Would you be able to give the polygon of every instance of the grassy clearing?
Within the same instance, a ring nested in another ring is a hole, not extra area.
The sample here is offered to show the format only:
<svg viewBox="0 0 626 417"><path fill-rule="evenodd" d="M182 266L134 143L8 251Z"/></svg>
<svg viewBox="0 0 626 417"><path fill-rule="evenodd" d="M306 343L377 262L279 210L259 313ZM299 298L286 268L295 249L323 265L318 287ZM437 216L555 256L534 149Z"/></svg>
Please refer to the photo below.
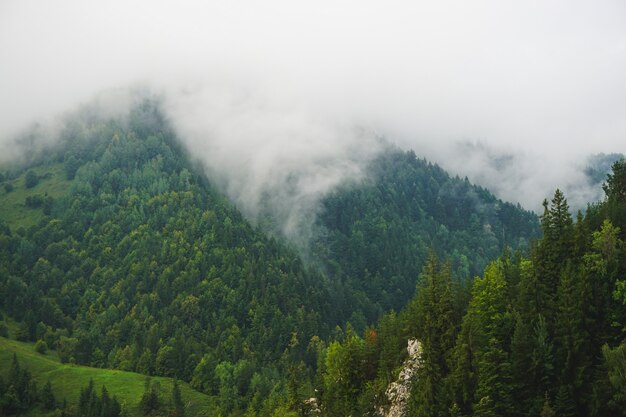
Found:
<svg viewBox="0 0 626 417"><path fill-rule="evenodd" d="M64 168L64 164L56 164L45 166L39 166L32 169L40 179L38 184L31 188L26 188L25 183L25 173L14 179L10 180L6 180L0 183L0 218L9 225L12 230L22 227L27 228L38 223L41 219L45 217L41 208L34 209L27 207L24 202L26 197L46 194L56 199L63 196L67 193L72 182L67 180ZM9 192L5 191L4 183L13 185L13 190Z"/></svg>
<svg viewBox="0 0 626 417"><path fill-rule="evenodd" d="M44 355L35 352L33 343L25 343L0 337L0 373L6 376L15 352L22 367L26 367L31 373L41 388L49 379L52 385L54 393L58 400L67 399L69 405L77 404L81 388L86 387L92 378L98 393L104 383L110 395L115 395L118 399L129 411L131 416L139 416L138 403L144 391L146 376L141 374L114 370L101 369L69 364L61 364L57 355L54 351L49 351ZM181 394L186 406L186 416L209 416L214 415L214 400L210 397L194 390L184 383L180 383ZM162 400L166 402L170 401L173 382L172 378L151 377L152 383L158 382L161 388Z"/></svg>

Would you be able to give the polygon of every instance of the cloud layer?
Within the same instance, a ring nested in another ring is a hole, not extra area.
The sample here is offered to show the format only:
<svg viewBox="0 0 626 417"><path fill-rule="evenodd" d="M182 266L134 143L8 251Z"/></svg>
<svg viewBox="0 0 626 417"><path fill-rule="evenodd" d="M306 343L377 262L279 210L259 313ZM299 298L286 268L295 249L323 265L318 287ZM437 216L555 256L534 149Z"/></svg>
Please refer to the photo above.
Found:
<svg viewBox="0 0 626 417"><path fill-rule="evenodd" d="M44 120L89 100L100 91L143 85L165 97L168 113L182 137L243 210L253 214L265 194L281 190L289 195L288 204L306 206L340 182L362 176L364 163L377 152L379 135L432 159L451 170L492 188L502 197L535 209L554 188L578 181L580 161L591 152L626 152L626 4L620 0L599 2L562 0L518 2L486 1L390 2L360 1L243 1L221 2L113 0L99 3L68 0L53 2L27 0L0 3L0 151L6 156L9 137L32 120ZM480 143L500 155L513 155L496 171L479 148L463 145Z"/></svg>

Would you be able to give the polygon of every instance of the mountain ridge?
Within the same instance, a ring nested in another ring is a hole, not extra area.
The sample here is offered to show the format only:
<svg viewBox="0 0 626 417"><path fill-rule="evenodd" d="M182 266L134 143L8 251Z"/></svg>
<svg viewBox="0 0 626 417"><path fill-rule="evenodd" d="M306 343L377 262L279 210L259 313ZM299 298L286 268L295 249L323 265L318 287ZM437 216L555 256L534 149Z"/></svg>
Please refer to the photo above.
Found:
<svg viewBox="0 0 626 417"><path fill-rule="evenodd" d="M450 255L455 268L468 268L465 279L469 279L469 261L463 264L462 252L484 247L482 238L470 243L470 231L464 229L458 213L441 212L439 216L458 222L442 226L434 215L449 204L472 203L463 213L475 215L480 233L491 237L484 256L501 251L504 244L482 221L495 214L498 201L486 191L450 175L410 153L396 152L381 156L379 180L332 193L324 201L318 227L325 229L312 252L316 258L313 263L304 262L292 245L251 225L211 183L181 145L154 103L144 102L121 121L80 116L68 124L58 143L30 159L30 164L4 178L17 188L10 192L25 191L28 172L40 166L62 164L70 185L66 195L55 195L50 211L29 228L2 228L0 257L2 309L20 323L18 338L26 341L44 340L58 351L62 361L178 378L190 383L192 387L215 397L223 414L236 414L247 409L257 413L291 402L305 392L312 392L321 346L352 328L360 332L390 308L401 306L413 293L428 245L420 236L439 235L440 252ZM432 204L419 206L428 216L405 217L399 213L412 201L395 187L413 182L425 182L432 195ZM360 244L363 238L380 243L407 258L396 266L397 257L378 258L380 265L363 265L371 256ZM330 221L339 213L350 214L341 207L362 207L362 216L352 213L342 224ZM290 386L290 378L299 379L297 389ZM43 188L54 177L39 179ZM414 174L421 169L425 174L417 180ZM525 217L512 206L513 216ZM336 250L317 252L322 246ZM466 193L454 193L456 185ZM478 214L476 201L484 206ZM429 181L430 173L440 179Z"/></svg>

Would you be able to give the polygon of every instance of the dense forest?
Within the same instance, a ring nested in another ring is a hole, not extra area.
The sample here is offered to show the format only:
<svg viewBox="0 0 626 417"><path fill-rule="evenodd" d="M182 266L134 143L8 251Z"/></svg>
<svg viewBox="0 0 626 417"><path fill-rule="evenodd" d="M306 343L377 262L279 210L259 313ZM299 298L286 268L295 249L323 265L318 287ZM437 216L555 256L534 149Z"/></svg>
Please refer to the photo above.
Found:
<svg viewBox="0 0 626 417"><path fill-rule="evenodd" d="M468 298L455 281L450 261L440 261L433 252L421 274L416 295L400 313L385 315L376 326L360 336L352 332L333 342L324 352L323 369L318 380L323 409L328 416L369 415L390 400L385 392L407 355L406 341L415 338L420 342L420 352L406 405L407 416L626 416L626 293L624 245L626 221L626 161L616 162L604 186L606 201L592 205L573 222L564 194L557 190L551 202L545 201L541 224L544 236L533 245L527 257L506 250L501 257L489 264L482 275L474 280Z"/></svg>
<svg viewBox="0 0 626 417"><path fill-rule="evenodd" d="M176 378L215 398L215 414L256 416L307 415L318 411L327 416L374 415L389 405L384 392L406 360L406 341L415 337L421 342L421 362L408 406L413 415L549 415L603 415L624 409L624 315L623 254L625 195L624 163L617 163L605 186L607 201L593 205L573 223L564 197L559 191L540 218L477 187L408 152L391 149L372 162L368 179L344 185L323 199L310 252L303 261L299 249L247 221L213 185L181 145L154 102L145 102L124 119L104 120L86 113L69 119L56 142L39 147L36 135L26 137L31 154L2 173L2 200L25 190L38 190L40 167L60 167L67 189L60 193L29 194L18 209L38 216L35 224L25 227L7 221L0 224L0 309L17 327L15 338L57 351L62 362ZM124 412L106 392L83 386L89 399L66 413L109 407ZM22 373L17 358L0 383L3 399ZM173 400L166 406L146 406L144 415L181 413L180 404ZM25 396L21 408L1 407L7 416L24 411L29 401ZM31 394L32 403L45 401L39 395ZM149 404L151 390L147 386L145 403Z"/></svg>
<svg viewBox="0 0 626 417"><path fill-rule="evenodd" d="M358 306L364 317L352 317L351 322L356 328L359 323L371 323L383 312L403 307L414 293L416 280L431 250L450 260L456 280L465 282L482 272L489 261L500 255L505 245L515 249L527 249L531 239L539 235L539 224L536 215L510 203L500 201L485 189L471 184L467 178L452 177L438 166L417 158L413 152L392 151L379 156L369 167L370 180L358 185L350 184L334 192L323 201L323 209L318 220L320 235L313 243L315 258L334 280L347 283L344 293L334 291L345 300L352 300L346 307Z"/></svg>

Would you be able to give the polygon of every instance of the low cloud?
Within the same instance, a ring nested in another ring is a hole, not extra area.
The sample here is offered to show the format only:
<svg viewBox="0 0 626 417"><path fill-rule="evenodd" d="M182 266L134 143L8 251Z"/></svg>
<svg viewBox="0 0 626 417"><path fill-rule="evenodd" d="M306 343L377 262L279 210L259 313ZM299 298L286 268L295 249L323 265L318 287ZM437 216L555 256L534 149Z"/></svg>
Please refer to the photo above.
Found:
<svg viewBox="0 0 626 417"><path fill-rule="evenodd" d="M583 186L584 159L591 153L623 152L626 135L626 25L626 5L620 0L596 2L558 0L549 2L454 1L424 2L325 1L309 3L282 1L253 2L133 1L83 2L76 0L49 1L0 2L0 152L5 160L12 157L11 137L34 121L49 120L104 91L146 88L163 98L165 109L181 138L204 163L208 173L250 218L258 221L270 195L284 233L290 234L315 213L318 199L341 182L363 179L368 161L382 148L380 137L427 157L456 173L488 187L501 197L534 209L558 187L565 189L574 207L598 196ZM122 112L129 101L103 99L111 112Z"/></svg>

